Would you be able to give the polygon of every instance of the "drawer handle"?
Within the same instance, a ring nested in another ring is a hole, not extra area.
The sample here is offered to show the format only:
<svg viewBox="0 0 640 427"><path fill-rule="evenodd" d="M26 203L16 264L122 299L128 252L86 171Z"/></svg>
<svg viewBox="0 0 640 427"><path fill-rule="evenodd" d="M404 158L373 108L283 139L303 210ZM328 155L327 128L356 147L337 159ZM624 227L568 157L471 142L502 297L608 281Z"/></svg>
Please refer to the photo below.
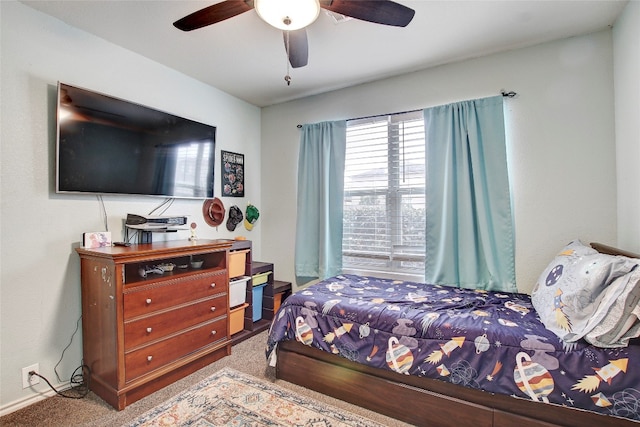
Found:
<svg viewBox="0 0 640 427"><path fill-rule="evenodd" d="M210 308L211 312L213 312L217 309L215 308L217 307L213 306Z"/></svg>
<svg viewBox="0 0 640 427"><path fill-rule="evenodd" d="M153 328L150 327L146 328L146 332L149 333L153 332L152 331L152 329Z"/></svg>
<svg viewBox="0 0 640 427"><path fill-rule="evenodd" d="M150 355L148 356L147 357L147 361L150 362L151 362L153 358L154 357Z"/></svg>
<svg viewBox="0 0 640 427"><path fill-rule="evenodd" d="M216 283L211 283L210 287L213 288L217 287L216 286Z"/></svg>
<svg viewBox="0 0 640 427"><path fill-rule="evenodd" d="M212 332L211 330L211 335L213 336L217 334L217 331L213 330Z"/></svg>
<svg viewBox="0 0 640 427"><path fill-rule="evenodd" d="M145 301L147 305L151 304L152 300L149 298L147 298L146 301Z"/></svg>

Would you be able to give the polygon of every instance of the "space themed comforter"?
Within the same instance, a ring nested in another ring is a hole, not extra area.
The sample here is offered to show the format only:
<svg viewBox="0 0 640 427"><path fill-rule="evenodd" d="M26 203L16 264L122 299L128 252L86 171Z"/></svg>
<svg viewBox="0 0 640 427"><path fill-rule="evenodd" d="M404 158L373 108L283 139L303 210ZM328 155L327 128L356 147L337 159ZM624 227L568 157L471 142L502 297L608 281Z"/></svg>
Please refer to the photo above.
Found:
<svg viewBox="0 0 640 427"><path fill-rule="evenodd" d="M341 275L323 281L287 298L274 317L268 337L267 356L275 364L277 342L294 340L363 364L404 374L433 378L476 389L589 410L605 414L640 420L640 342L633 340L629 346L621 348L598 348L581 341L568 344L544 327L526 294L479 291L353 275Z"/></svg>

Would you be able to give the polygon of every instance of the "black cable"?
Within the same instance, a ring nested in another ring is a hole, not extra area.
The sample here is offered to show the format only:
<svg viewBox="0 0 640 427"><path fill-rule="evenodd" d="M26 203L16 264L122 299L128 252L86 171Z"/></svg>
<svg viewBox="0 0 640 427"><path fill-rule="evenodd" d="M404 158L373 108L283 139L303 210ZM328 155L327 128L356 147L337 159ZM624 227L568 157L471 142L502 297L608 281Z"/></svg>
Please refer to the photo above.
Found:
<svg viewBox="0 0 640 427"><path fill-rule="evenodd" d="M64 398L81 399L87 395L89 391L89 385L90 371L88 365L82 365L75 370L71 377L70 382L71 387L63 393L55 388L46 377L35 372L30 372L28 376L36 376L43 379L56 394ZM65 393L69 391L73 392L71 394ZM77 370L81 370L80 374Z"/></svg>
<svg viewBox="0 0 640 427"><path fill-rule="evenodd" d="M175 198L170 198L160 213L160 215L163 215L173 204L175 200Z"/></svg>
<svg viewBox="0 0 640 427"><path fill-rule="evenodd" d="M74 395L66 395L59 391L43 376L35 372L28 374L33 375L43 379L58 395L68 398L74 398L79 399L85 397L89 390L88 381L90 374L88 366L82 365L74 371L69 382ZM73 338L80 328L80 322L83 316L80 316L76 323L76 328L72 334L70 342L63 350L60 358L54 367L54 372L59 382L63 382L62 381L57 371L57 369L64 357L65 352L71 345L73 341ZM84 372L85 368L87 372L87 381L84 380L85 377ZM81 368L82 372L78 373Z"/></svg>
<svg viewBox="0 0 640 427"><path fill-rule="evenodd" d="M130 236L129 236L127 231L127 236L126 241L127 243L131 243L132 239L134 239L138 234L138 230L135 230L133 234Z"/></svg>
<svg viewBox="0 0 640 427"><path fill-rule="evenodd" d="M164 208L160 214L161 215L173 204L174 200L174 198L166 198L165 200L149 212L148 215L152 215L157 211L163 208L164 206Z"/></svg>
<svg viewBox="0 0 640 427"><path fill-rule="evenodd" d="M69 343L63 350L61 356L59 360L54 367L54 372L59 382L63 382L62 381L57 371L57 369L59 365L62 361L64 357L64 354L66 351L71 345L73 341L73 338L78 331L80 327L80 322L82 318L82 314L77 321L76 323L76 327L73 333L72 334L71 339Z"/></svg>

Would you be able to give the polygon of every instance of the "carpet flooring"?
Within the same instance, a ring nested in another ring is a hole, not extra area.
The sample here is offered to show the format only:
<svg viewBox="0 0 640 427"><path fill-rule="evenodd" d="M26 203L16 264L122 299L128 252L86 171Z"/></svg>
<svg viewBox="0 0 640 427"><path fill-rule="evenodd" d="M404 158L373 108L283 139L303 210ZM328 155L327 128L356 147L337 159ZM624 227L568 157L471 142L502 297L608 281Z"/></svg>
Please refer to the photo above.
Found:
<svg viewBox="0 0 640 427"><path fill-rule="evenodd" d="M345 402L275 378L275 369L268 366L264 354L268 332L263 332L234 346L231 356L225 357L190 375L130 405L122 411L117 411L91 392L83 400L68 399L57 396L49 398L4 416L0 418L0 426L5 427L106 427L123 426L131 423L150 410L216 373L222 369L227 367L277 385L290 391L297 396L303 396L321 403L345 410L383 425L393 427L403 427L407 424Z"/></svg>

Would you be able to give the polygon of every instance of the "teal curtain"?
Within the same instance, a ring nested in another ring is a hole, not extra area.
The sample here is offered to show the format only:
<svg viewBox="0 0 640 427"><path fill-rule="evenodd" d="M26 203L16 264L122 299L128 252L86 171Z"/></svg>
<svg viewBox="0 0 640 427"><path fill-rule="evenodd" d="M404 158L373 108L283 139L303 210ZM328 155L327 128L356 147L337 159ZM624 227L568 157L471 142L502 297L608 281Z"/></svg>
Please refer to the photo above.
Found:
<svg viewBox="0 0 640 427"><path fill-rule="evenodd" d="M295 260L295 272L298 284L302 284L317 278L324 279L340 273L342 268L343 201L346 142L346 121L337 121L302 125L298 169L297 224L296 233Z"/></svg>
<svg viewBox="0 0 640 427"><path fill-rule="evenodd" d="M426 257L425 278L427 282L459 287L516 292L515 276L514 235L507 165L504 124L503 97L498 96L424 109L426 145L427 180L426 217Z"/></svg>

